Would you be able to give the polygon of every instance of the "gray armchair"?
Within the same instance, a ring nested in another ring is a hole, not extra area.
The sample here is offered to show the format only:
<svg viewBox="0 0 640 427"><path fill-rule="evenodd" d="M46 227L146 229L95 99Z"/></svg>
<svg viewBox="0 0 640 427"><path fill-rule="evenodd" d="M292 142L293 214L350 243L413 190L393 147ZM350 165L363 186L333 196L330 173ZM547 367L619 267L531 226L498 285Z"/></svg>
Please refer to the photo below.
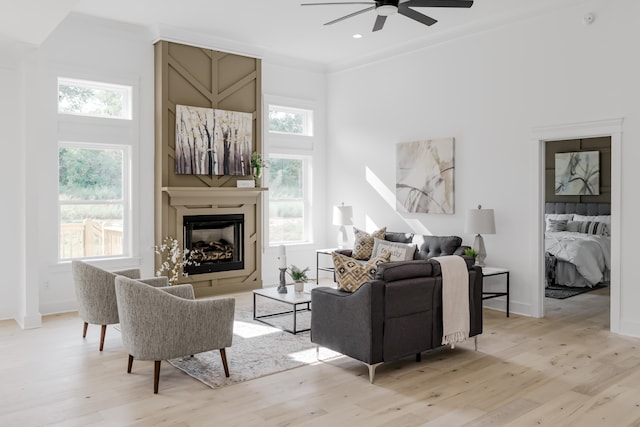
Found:
<svg viewBox="0 0 640 427"><path fill-rule="evenodd" d="M220 350L225 376L229 376L225 348L232 345L235 300L230 298L195 300L192 285L179 285L161 288L155 288L139 281L120 276L115 281L117 304L124 347L129 354L127 373L131 373L133 359L155 360L154 377L154 393L158 393L158 389L161 360L191 355L216 349Z"/></svg>
<svg viewBox="0 0 640 427"><path fill-rule="evenodd" d="M119 323L115 291L115 276L120 275L136 279L140 278L140 273L138 269L110 272L82 261L76 260L71 262L78 307L79 315L84 322L83 331L83 338L86 338L88 323L102 325L99 351L103 351L106 329L107 325Z"/></svg>

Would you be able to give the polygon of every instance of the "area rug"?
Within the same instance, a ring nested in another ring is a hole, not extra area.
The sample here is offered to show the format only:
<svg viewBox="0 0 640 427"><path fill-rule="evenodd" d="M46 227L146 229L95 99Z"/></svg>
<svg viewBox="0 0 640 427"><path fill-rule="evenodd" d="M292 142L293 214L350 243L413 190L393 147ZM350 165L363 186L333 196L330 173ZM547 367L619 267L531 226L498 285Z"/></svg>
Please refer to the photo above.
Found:
<svg viewBox="0 0 640 427"><path fill-rule="evenodd" d="M219 351L215 350L181 358L171 359L169 363L210 387L215 388L234 384L317 362L316 346L310 342L309 332L305 332L294 335L253 320L253 311L236 310L234 324L234 333L232 346L226 349L230 377L226 379L224 372ZM309 328L310 318L310 312L302 312L297 315L298 328ZM292 321L291 315L271 319L272 323L281 324ZM321 358L333 357L337 354L321 348Z"/></svg>
<svg viewBox="0 0 640 427"><path fill-rule="evenodd" d="M545 288L545 297L557 299L564 299L568 298L588 292L606 287L607 286L601 285L596 285L593 287L572 287L557 285L550 285Z"/></svg>

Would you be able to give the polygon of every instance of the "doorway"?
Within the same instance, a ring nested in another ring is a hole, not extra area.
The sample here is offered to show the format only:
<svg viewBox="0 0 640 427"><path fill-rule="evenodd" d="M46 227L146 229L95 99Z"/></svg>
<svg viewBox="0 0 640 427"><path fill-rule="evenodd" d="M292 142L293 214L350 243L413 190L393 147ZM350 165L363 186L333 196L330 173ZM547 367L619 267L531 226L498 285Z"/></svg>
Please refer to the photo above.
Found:
<svg viewBox="0 0 640 427"><path fill-rule="evenodd" d="M544 317L545 280L544 273L544 231L542 218L544 218L546 174L545 169L545 144L551 141L606 137L611 137L611 263L610 286L610 330L615 333L619 333L620 325L620 200L621 166L622 119L614 119L554 126L537 127L533 129L534 145L538 153L537 184L536 200L534 204L537 208L535 218L536 223L531 232L536 233L531 240L536 243L534 248L537 259L537 273L534 279L537 284L533 300L535 305L534 310L535 317Z"/></svg>

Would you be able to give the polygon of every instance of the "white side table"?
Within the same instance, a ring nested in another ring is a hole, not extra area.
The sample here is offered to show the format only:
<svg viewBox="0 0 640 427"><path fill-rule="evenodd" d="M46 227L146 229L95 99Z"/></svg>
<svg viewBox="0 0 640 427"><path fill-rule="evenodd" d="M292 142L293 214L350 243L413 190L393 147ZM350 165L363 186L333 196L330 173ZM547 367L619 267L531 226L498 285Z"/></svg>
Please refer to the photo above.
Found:
<svg viewBox="0 0 640 427"><path fill-rule="evenodd" d="M504 268L500 267L496 267L484 266L482 270L483 277L487 277L501 275L506 275L506 291L504 292L483 291L482 293L483 297L482 298L483 300L506 296L506 316L509 317L509 303L510 281L510 274L509 269Z"/></svg>

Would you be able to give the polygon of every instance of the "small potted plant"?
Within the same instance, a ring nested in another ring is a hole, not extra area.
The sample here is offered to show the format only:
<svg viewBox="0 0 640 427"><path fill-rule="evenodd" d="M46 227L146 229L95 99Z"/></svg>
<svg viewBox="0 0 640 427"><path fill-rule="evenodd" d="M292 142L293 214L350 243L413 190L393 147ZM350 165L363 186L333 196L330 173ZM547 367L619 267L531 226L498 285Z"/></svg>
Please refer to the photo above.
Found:
<svg viewBox="0 0 640 427"><path fill-rule="evenodd" d="M468 248L464 250L464 255L469 257L473 259L474 260L476 259L477 253L473 248Z"/></svg>
<svg viewBox="0 0 640 427"><path fill-rule="evenodd" d="M308 280L306 273L309 269L308 267L301 269L294 265L290 265L292 266L286 271L294 281L294 288L295 292L299 293L304 290L304 285Z"/></svg>
<svg viewBox="0 0 640 427"><path fill-rule="evenodd" d="M255 182L256 186L259 186L262 169L267 167L267 162L264 161L261 156L258 152L253 152L251 156L251 161L250 161Z"/></svg>

